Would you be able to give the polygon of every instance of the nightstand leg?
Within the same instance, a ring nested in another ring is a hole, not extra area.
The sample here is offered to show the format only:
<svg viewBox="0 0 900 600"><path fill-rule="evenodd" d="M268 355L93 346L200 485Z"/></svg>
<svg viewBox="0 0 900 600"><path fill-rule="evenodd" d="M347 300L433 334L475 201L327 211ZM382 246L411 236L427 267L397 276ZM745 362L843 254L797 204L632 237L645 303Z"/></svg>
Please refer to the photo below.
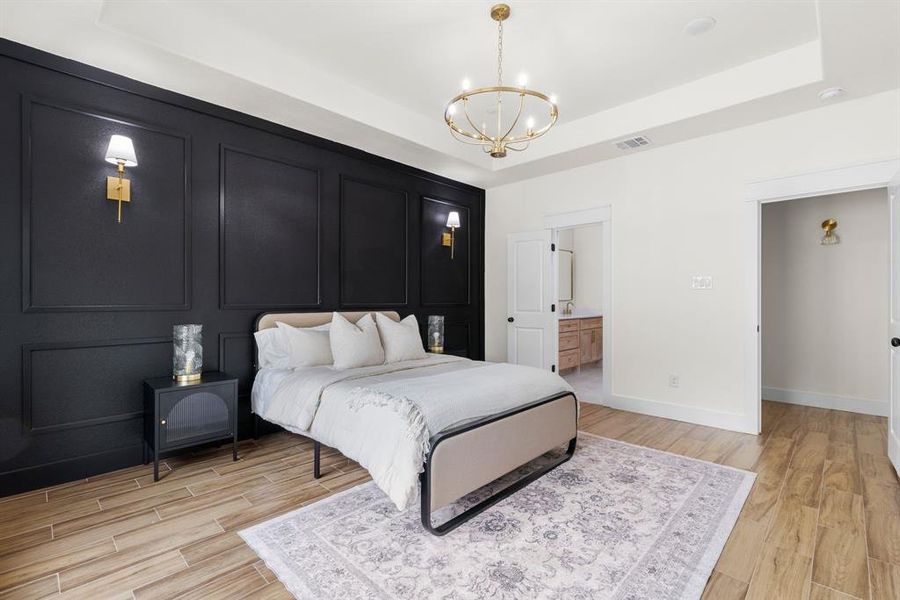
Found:
<svg viewBox="0 0 900 600"><path fill-rule="evenodd" d="M238 460L237 449L237 436L235 435L233 439L233 461L237 461Z"/></svg>
<svg viewBox="0 0 900 600"><path fill-rule="evenodd" d="M318 480L321 476L320 467L320 461L321 445L317 440L314 444L314 478Z"/></svg>
<svg viewBox="0 0 900 600"><path fill-rule="evenodd" d="M154 482L159 481L159 456L158 451L154 448Z"/></svg>

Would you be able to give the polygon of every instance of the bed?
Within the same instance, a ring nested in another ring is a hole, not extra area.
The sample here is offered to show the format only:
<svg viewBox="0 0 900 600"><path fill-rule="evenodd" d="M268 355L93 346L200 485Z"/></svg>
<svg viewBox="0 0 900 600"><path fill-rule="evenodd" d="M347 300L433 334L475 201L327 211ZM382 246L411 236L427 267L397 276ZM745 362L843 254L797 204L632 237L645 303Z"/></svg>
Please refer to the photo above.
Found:
<svg viewBox="0 0 900 600"><path fill-rule="evenodd" d="M368 470L375 481L401 511L419 499L422 526L434 535L442 535L570 459L576 449L578 405L573 389L558 376L543 370L502 363L485 363L442 354L428 354L426 358L374 366L340 370L325 366L279 369L258 368L252 391L252 405L255 421L265 420L314 440L314 477L320 477L320 445L333 447ZM550 460L490 497L480 499L441 524L433 524L432 514L552 450L562 450ZM279 312L258 315L255 331L276 327L276 320L295 327L317 327L331 322L332 313L299 313ZM340 312L353 323L369 312ZM397 312L381 312L395 321L400 321Z"/></svg>

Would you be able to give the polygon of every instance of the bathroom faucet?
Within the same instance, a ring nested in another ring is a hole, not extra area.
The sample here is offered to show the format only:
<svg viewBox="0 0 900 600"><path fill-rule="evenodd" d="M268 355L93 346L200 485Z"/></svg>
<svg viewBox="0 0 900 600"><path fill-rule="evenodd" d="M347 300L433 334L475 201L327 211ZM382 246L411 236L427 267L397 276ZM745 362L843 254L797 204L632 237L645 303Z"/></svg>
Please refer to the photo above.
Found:
<svg viewBox="0 0 900 600"><path fill-rule="evenodd" d="M567 315L572 314L572 311L575 305L573 301L567 301L563 312Z"/></svg>

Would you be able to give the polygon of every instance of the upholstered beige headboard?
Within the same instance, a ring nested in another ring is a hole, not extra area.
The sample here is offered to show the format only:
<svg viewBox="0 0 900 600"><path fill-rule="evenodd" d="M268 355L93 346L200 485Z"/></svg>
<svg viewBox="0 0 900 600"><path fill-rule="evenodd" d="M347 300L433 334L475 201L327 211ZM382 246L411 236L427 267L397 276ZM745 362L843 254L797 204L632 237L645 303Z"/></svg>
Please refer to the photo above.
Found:
<svg viewBox="0 0 900 600"><path fill-rule="evenodd" d="M260 331L266 329L276 327L276 320L295 327L313 327L332 322L332 312L309 313L296 313L274 312L272 313L263 313L257 318L256 327L256 331ZM362 311L358 312L342 312L338 313L354 323L367 314L376 312L380 312L386 316L396 321L400 320L399 313L392 311Z"/></svg>

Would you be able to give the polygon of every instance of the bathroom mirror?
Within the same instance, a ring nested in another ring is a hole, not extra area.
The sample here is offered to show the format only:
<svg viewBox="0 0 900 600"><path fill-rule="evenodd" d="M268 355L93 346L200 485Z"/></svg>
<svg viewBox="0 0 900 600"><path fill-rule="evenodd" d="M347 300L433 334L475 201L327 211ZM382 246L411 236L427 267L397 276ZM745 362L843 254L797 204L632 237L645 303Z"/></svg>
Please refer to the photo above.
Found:
<svg viewBox="0 0 900 600"><path fill-rule="evenodd" d="M559 285L559 301L569 301L574 300L574 252L567 250L559 250L559 273L558 277Z"/></svg>

